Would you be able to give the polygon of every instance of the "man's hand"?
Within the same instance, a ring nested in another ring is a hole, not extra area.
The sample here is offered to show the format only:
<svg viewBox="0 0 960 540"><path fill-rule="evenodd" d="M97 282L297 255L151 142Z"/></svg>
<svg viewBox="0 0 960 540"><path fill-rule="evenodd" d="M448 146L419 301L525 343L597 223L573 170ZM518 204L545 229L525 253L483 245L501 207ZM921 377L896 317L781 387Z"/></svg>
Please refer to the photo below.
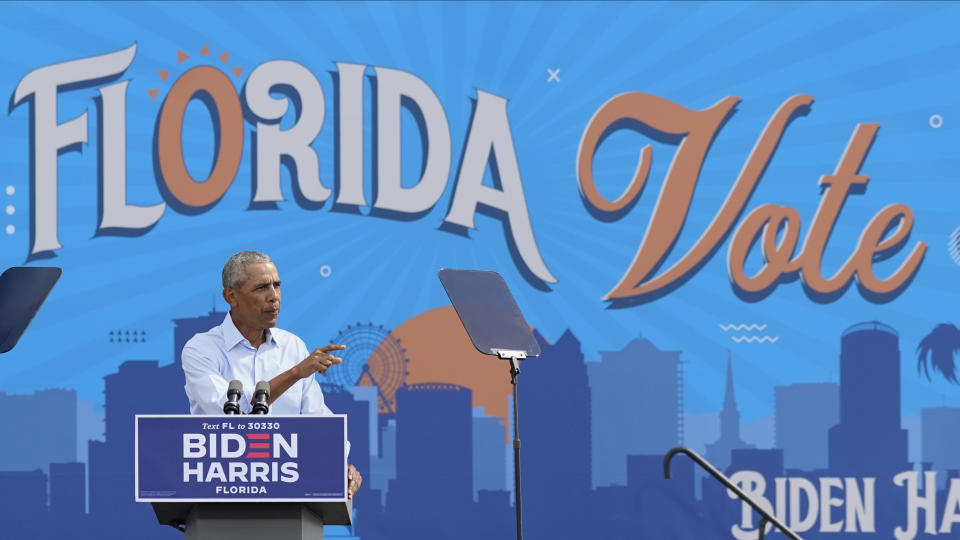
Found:
<svg viewBox="0 0 960 540"><path fill-rule="evenodd" d="M349 465L347 474L348 482L348 486L347 490L348 498L352 498L354 494L358 491L362 483L362 477L354 465Z"/></svg>
<svg viewBox="0 0 960 540"><path fill-rule="evenodd" d="M324 347L317 348L294 368L296 374L300 379L310 377L315 373L325 373L330 366L341 363L342 359L331 354L332 351L343 350L347 347L344 345L331 344Z"/></svg>

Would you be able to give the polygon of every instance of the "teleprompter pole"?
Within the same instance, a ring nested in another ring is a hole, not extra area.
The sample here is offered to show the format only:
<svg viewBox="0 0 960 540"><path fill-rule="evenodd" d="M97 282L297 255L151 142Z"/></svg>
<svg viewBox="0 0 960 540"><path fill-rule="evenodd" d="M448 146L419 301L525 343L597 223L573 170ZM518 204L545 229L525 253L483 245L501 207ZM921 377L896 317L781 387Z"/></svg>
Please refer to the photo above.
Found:
<svg viewBox="0 0 960 540"><path fill-rule="evenodd" d="M518 380L520 361L530 357L540 356L541 348L529 325L525 320L503 277L495 272L471 270L441 269L438 275L474 347L481 353L509 361L513 399L515 506L517 530L517 540L522 540L521 442L519 436L519 415Z"/></svg>
<svg viewBox="0 0 960 540"><path fill-rule="evenodd" d="M520 373L519 364L520 359L526 358L525 352L519 351L498 351L499 357L510 360L510 368L511 382L513 390L513 417L514 435L513 446L514 452L515 486L515 499L517 534L517 540L522 540L521 475L521 467L520 454L521 444L519 436L518 388L518 384L517 377Z"/></svg>

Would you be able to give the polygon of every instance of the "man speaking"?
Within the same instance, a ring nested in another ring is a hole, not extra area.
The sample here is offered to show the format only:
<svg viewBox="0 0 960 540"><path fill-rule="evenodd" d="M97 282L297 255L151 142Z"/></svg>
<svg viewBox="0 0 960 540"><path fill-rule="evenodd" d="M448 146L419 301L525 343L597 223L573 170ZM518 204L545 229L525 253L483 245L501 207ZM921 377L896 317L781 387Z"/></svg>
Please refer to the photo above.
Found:
<svg viewBox="0 0 960 540"><path fill-rule="evenodd" d="M303 341L292 333L275 328L281 304L280 281L276 267L267 255L253 251L243 251L232 256L224 266L222 273L223 297L231 307L222 324L206 332L197 334L185 344L182 354L182 362L186 383L185 388L192 414L221 414L229 380L237 379L243 383L244 394L239 403L242 412L251 413L253 398L252 391L257 381L270 381L269 402L273 414L333 415L332 411L325 405L323 393L313 374L324 373L329 367L342 361L331 352L345 349L345 345L329 345L309 351ZM362 483L362 476L351 464L348 468L348 497L352 497Z"/></svg>

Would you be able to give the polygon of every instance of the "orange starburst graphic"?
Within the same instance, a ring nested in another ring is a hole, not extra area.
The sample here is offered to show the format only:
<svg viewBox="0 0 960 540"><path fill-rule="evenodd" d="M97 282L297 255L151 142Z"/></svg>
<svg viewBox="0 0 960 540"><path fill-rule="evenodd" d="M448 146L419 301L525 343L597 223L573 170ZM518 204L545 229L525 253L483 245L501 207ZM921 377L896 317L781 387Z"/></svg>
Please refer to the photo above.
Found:
<svg viewBox="0 0 960 540"><path fill-rule="evenodd" d="M177 50L177 64L181 64L190 59L192 57L182 50ZM165 83L172 71L158 68L157 73L161 81ZM212 54L208 44L204 44L198 54L204 56L209 56ZM159 93L160 88L152 88L147 90L148 95L155 101ZM225 51L217 57L222 62L229 65L229 52ZM239 67L234 67L229 69L233 73L235 77L239 78L245 68Z"/></svg>

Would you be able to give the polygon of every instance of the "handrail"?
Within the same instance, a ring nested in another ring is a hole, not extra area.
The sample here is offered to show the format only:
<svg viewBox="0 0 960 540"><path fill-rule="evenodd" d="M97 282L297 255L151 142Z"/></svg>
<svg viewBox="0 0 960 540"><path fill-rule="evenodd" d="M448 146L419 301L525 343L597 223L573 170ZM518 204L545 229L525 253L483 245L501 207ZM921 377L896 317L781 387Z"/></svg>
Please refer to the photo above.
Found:
<svg viewBox="0 0 960 540"><path fill-rule="evenodd" d="M775 517L762 508L750 497L734 484L728 478L705 459L689 448L678 446L668 451L664 458L664 474L666 479L671 479L670 461L676 454L682 453L687 455L711 475L736 494L741 499L751 506L762 517L758 524L759 540L763 540L767 523L771 523L781 530L784 534L795 540L803 539Z"/></svg>

